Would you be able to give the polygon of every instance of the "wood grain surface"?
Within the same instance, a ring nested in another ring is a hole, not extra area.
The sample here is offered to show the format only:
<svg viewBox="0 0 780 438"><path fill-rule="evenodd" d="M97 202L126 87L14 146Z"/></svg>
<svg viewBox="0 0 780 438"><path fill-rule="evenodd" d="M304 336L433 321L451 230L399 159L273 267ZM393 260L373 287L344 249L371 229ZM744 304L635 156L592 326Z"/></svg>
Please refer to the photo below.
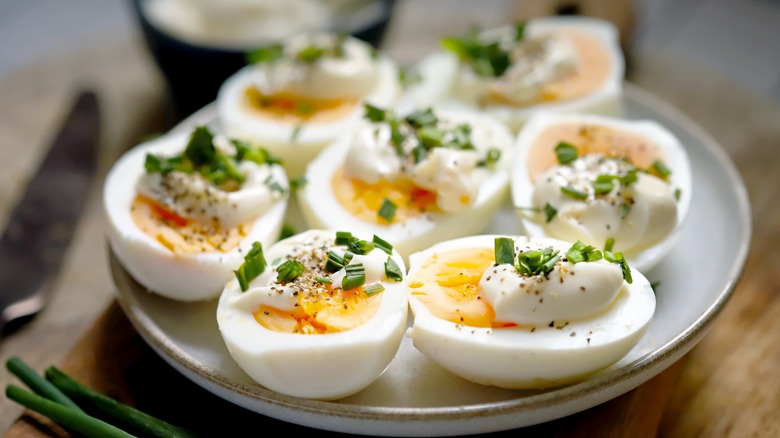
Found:
<svg viewBox="0 0 780 438"><path fill-rule="evenodd" d="M660 48L632 54L634 62L629 80L679 108L714 137L735 162L749 192L753 219L751 250L743 276L730 301L701 342L677 363L640 387L606 403L563 419L496 435L634 437L707 437L780 436L780 252L776 247L780 240L780 108L762 97L751 94L728 79L684 59L670 57ZM105 254L98 188L82 223L50 305L36 319L0 342L0 361L16 355L40 370L53 363L97 390L173 422L201 431L206 436L229 436L251 425L254 431L277 425L285 430L331 435L252 414L213 396L185 379L156 356L137 335L114 300ZM47 141L45 126L58 126L57 117L67 106L71 89L86 82L95 87L103 98L107 124L103 161L105 170L119 152L147 134L157 132L171 124L166 115L166 97L159 77L139 41L106 41L58 59L47 60L33 70L0 80L0 89L12 91L0 96L0 145L0 170L12 173L21 183L40 155ZM7 437L47 437L68 435L47 419L27 412L4 398L0 402L0 427ZM388 51L402 61L410 61L432 46L411 43L438 30L419 28L410 17L409 27L393 28L387 40ZM0 208L4 213L21 188L18 184L0 189ZM1 370L0 384L17 383L13 376ZM9 144L28 144L28 148L9 151Z"/></svg>

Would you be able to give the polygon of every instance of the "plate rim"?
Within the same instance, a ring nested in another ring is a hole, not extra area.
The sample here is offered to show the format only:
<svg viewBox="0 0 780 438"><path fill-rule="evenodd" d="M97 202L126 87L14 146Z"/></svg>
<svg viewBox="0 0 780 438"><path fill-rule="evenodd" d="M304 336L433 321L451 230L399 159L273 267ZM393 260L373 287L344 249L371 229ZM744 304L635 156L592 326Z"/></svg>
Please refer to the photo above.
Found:
<svg viewBox="0 0 780 438"><path fill-rule="evenodd" d="M505 430L510 428L492 426L483 421L479 426L473 424L474 419L483 419L495 416L510 416L524 410L531 409L538 411L535 419L511 427L524 427L563 417L597 405L631 390L664 371L697 344L726 305L743 276L752 241L753 227L748 193L743 180L731 158L712 136L677 108L635 84L625 82L623 98L633 99L673 119L681 127L699 140L704 148L712 155L733 185L738 204L737 215L744 226L740 229L739 244L725 283L715 299L700 316L676 336L626 366L600 374L590 379L552 391L507 400L477 403L465 406L406 407L371 406L340 404L336 401L309 400L283 395L261 387L259 394L256 387L250 389L234 382L218 371L202 364L165 336L149 315L144 314L127 294L122 293L120 285L123 269L109 248L109 256L112 276L117 289L117 300L133 326L158 355L185 376L214 394L259 414L309 427L348 433L387 434L376 426L407 422L407 426L393 429L394 434L403 433L418 434L422 424L437 426L435 436L449 436ZM316 425L283 415L273 415L249 406L252 402L316 416L355 420L349 427L329 422ZM197 111L172 128L170 132L180 131L214 119L215 104L212 103ZM575 408L570 406L582 398L584 393L591 396L588 406ZM568 405L568 413L558 409L554 415L550 409ZM236 394L246 400L236 400L226 396Z"/></svg>

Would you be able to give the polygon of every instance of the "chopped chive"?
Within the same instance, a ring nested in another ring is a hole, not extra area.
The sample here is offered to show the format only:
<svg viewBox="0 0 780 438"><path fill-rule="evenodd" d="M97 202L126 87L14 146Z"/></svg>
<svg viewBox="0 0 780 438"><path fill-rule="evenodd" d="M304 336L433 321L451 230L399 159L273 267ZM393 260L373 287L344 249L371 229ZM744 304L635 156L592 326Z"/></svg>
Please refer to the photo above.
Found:
<svg viewBox="0 0 780 438"><path fill-rule="evenodd" d="M610 193L614 189L614 185L613 181L615 177L608 175L598 175L593 185L595 194L597 195L604 195Z"/></svg>
<svg viewBox="0 0 780 438"><path fill-rule="evenodd" d="M346 274L342 281L342 290L350 290L365 284L365 269L363 263L356 263L354 264L350 264L345 267Z"/></svg>
<svg viewBox="0 0 780 438"><path fill-rule="evenodd" d="M279 240L283 240L292 236L296 234L296 230L291 226L288 224L284 224L282 227L278 241Z"/></svg>
<svg viewBox="0 0 780 438"><path fill-rule="evenodd" d="M611 252L613 248L615 240L615 239L611 237L607 239L605 243L604 250L605 251Z"/></svg>
<svg viewBox="0 0 780 438"><path fill-rule="evenodd" d="M397 207L393 202L386 198L385 198L378 212L378 216L391 223Z"/></svg>
<svg viewBox="0 0 780 438"><path fill-rule="evenodd" d="M366 286L363 290L367 295L371 296L384 291L385 289L383 285L379 283L373 283L373 284Z"/></svg>
<svg viewBox="0 0 780 438"><path fill-rule="evenodd" d="M653 292L656 292L656 288L661 285L661 281L655 281L650 284L651 288L652 290L653 288Z"/></svg>
<svg viewBox="0 0 780 438"><path fill-rule="evenodd" d="M281 283L285 283L293 281L304 272L305 266L301 262L294 260L287 260L276 268L277 272L277 282Z"/></svg>
<svg viewBox="0 0 780 438"><path fill-rule="evenodd" d="M515 258L514 239L503 237L497 237L494 241L494 253L496 264L514 264Z"/></svg>
<svg viewBox="0 0 780 438"><path fill-rule="evenodd" d="M364 117L365 118L373 122L382 122L386 120L388 112L384 110L369 104L365 104L364 107L365 108Z"/></svg>
<svg viewBox="0 0 780 438"><path fill-rule="evenodd" d="M395 281L399 282L403 280L403 273L398 265L392 257L388 256L388 257L384 265L385 267L385 274L387 278Z"/></svg>
<svg viewBox="0 0 780 438"><path fill-rule="evenodd" d="M421 146L423 145L418 145L413 148L411 152L414 160L414 164L418 163L423 160L427 157L428 152L425 147Z"/></svg>
<svg viewBox="0 0 780 438"><path fill-rule="evenodd" d="M332 279L328 277L324 277L318 276L314 279L319 283L326 284L330 284L332 283Z"/></svg>
<svg viewBox="0 0 780 438"><path fill-rule="evenodd" d="M624 219L630 214L631 210L631 206L629 203L625 202L621 204L621 219Z"/></svg>
<svg viewBox="0 0 780 438"><path fill-rule="evenodd" d="M587 193L579 191L571 187L567 186L563 186L559 188L561 192L566 195L572 197L576 199L580 199L582 200L587 199L588 195Z"/></svg>
<svg viewBox="0 0 780 438"><path fill-rule="evenodd" d="M677 201L681 200L680 199L681 193L681 189L677 188L674 193L674 196Z"/></svg>
<svg viewBox="0 0 780 438"><path fill-rule="evenodd" d="M294 127L290 137L290 141L293 142L297 142L297 140L300 135L303 128L303 124L299 124Z"/></svg>
<svg viewBox="0 0 780 438"><path fill-rule="evenodd" d="M234 271L242 291L245 292L248 288L249 283L265 271L266 265L266 261L263 254L262 246L260 242L254 242L249 252L245 255L243 264L238 269Z"/></svg>
<svg viewBox="0 0 780 438"><path fill-rule="evenodd" d="M661 161L657 159L653 162L651 167L655 172L658 176L665 180L672 174L671 170Z"/></svg>
<svg viewBox="0 0 780 438"><path fill-rule="evenodd" d="M602 257L602 253L596 248L590 245L587 245L578 239L567 252L566 255L568 261L574 264L587 261L588 262L599 261Z"/></svg>
<svg viewBox="0 0 780 438"><path fill-rule="evenodd" d="M554 207L549 203L549 202L545 204L544 209L545 216L546 220L546 223L549 223L557 214L558 210Z"/></svg>
<svg viewBox="0 0 780 438"><path fill-rule="evenodd" d="M301 61L308 63L314 62L325 55L325 50L324 48L312 45L302 49L297 53L296 58Z"/></svg>
<svg viewBox="0 0 780 438"><path fill-rule="evenodd" d="M631 284L633 280L632 279L630 267L624 257L623 253L619 252L614 254L609 251L604 251L604 259L612 263L618 264L621 268L624 280L628 283Z"/></svg>
<svg viewBox="0 0 780 438"><path fill-rule="evenodd" d="M577 148L573 145L569 143L565 142L559 142L555 148L555 152L558 160L560 164L567 164L574 161L578 158L579 153Z"/></svg>
<svg viewBox="0 0 780 438"><path fill-rule="evenodd" d="M554 250L551 246L540 250L528 250L518 254L515 266L516 270L522 275L531 276L542 274L547 274L555 265L560 259L558 250Z"/></svg>
<svg viewBox="0 0 780 438"><path fill-rule="evenodd" d="M353 237L351 233L352 232L338 231L336 233L335 244L338 245L347 245Z"/></svg>
<svg viewBox="0 0 780 438"><path fill-rule="evenodd" d="M375 247L374 243L362 239L352 238L347 244L349 251L355 254L365 255L372 251Z"/></svg>
<svg viewBox="0 0 780 438"><path fill-rule="evenodd" d="M631 169L623 176L618 178L621 184L622 185L626 187L636 182L638 178L636 169Z"/></svg>
<svg viewBox="0 0 780 438"><path fill-rule="evenodd" d="M290 188L293 192L303 187L308 183L307 179L304 174L300 176L291 180L290 181Z"/></svg>
<svg viewBox="0 0 780 438"><path fill-rule="evenodd" d="M479 166L492 167L498 162L501 156L501 150L494 148L490 148L487 152L485 158L478 163Z"/></svg>
<svg viewBox="0 0 780 438"><path fill-rule="evenodd" d="M372 241L376 247L387 253L387 254L392 255L393 249L393 245L384 240L376 235L373 235Z"/></svg>
<svg viewBox="0 0 780 438"><path fill-rule="evenodd" d="M520 22L515 24L515 32L514 41L518 42L523 40L525 31L526 21L522 21Z"/></svg>
<svg viewBox="0 0 780 438"><path fill-rule="evenodd" d="M428 126L423 126L417 131L417 135L422 145L428 149L443 145L442 144L444 135L443 131L434 127Z"/></svg>
<svg viewBox="0 0 780 438"><path fill-rule="evenodd" d="M407 115L404 119L407 123L413 127L418 129L427 126L435 126L438 122L438 118L434 114L431 108L427 108L423 110L417 110Z"/></svg>
<svg viewBox="0 0 780 438"><path fill-rule="evenodd" d="M325 270L331 273L335 272L343 268L346 264L344 258L332 250L327 253L326 265L325 266Z"/></svg>
<svg viewBox="0 0 780 438"><path fill-rule="evenodd" d="M346 250L343 256L345 263L346 261L345 265L349 263L353 258L355 254L352 252L348 250Z"/></svg>
<svg viewBox="0 0 780 438"><path fill-rule="evenodd" d="M259 48L252 51L247 54L246 59L249 64L252 64L266 62L273 62L282 58L284 51L284 45L278 44L271 45Z"/></svg>

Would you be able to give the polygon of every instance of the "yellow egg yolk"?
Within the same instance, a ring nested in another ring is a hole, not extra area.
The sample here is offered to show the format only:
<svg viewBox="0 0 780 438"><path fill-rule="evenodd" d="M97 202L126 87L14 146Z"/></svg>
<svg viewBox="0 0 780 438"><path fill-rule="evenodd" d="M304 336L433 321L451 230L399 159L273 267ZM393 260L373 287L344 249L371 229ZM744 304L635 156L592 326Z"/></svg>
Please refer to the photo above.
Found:
<svg viewBox="0 0 780 438"><path fill-rule="evenodd" d="M154 200L139 194L134 200L130 210L136 226L145 233L159 242L173 253L182 254L193 254L217 251L226 252L236 248L251 229L251 224L241 224L235 227L227 228L220 227L219 223L203 224L184 218L169 210Z"/></svg>
<svg viewBox="0 0 780 438"><path fill-rule="evenodd" d="M515 102L502 94L495 92L488 95L483 104L505 104L517 106L524 106L547 102L570 100L582 97L598 89L607 80L612 64L609 53L596 38L584 32L576 31L560 32L560 36L573 45L578 58L578 66L576 71L571 74L551 82L545 85L536 100L529 102Z"/></svg>
<svg viewBox="0 0 780 438"><path fill-rule="evenodd" d="M644 137L627 131L596 125L584 125L573 123L565 123L547 127L539 135L532 146L528 154L528 172L533 182L548 169L559 164L554 148L561 142L566 142L577 148L580 156L592 153L600 153L608 157L628 159L631 163L639 168L648 169L653 173L652 166L653 162L658 159L663 161L663 157L658 146L654 144Z"/></svg>
<svg viewBox="0 0 780 438"><path fill-rule="evenodd" d="M401 179L392 181L382 180L376 183L369 183L348 177L342 168L338 168L334 174L332 181L333 191L339 203L355 216L365 221L380 224L387 224L391 222L401 222L421 215L425 213L440 211L436 204L436 193L417 187L410 179ZM388 221L379 215L380 209L385 200L391 201L396 207L392 220Z"/></svg>
<svg viewBox="0 0 780 438"><path fill-rule="evenodd" d="M306 122L325 122L340 119L353 110L359 103L359 99L315 99L292 95L285 93L278 93L271 95L265 95L255 88L248 88L245 93L249 108L264 117L282 122L296 124Z"/></svg>
<svg viewBox="0 0 780 438"><path fill-rule="evenodd" d="M408 286L412 295L426 306L429 311L436 317L456 323L474 327L493 328L516 326L514 323L503 323L495 321L495 311L480 295L479 283L484 272L495 263L494 248L462 248L438 252L426 261L409 279Z"/></svg>
<svg viewBox="0 0 780 438"><path fill-rule="evenodd" d="M254 314L255 320L265 328L278 332L304 334L320 334L346 331L362 325L368 321L377 313L381 300L381 293L368 295L364 291L362 286L350 290L334 289L328 284L319 284L303 279L301 290L297 293L298 301L293 311L282 310L262 304Z"/></svg>

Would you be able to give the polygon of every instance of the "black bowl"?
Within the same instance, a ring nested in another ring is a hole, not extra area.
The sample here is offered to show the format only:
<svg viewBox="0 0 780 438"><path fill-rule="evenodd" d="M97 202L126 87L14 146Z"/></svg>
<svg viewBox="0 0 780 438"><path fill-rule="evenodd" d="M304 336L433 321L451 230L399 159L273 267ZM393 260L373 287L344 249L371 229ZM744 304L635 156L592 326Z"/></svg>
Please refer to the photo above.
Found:
<svg viewBox="0 0 780 438"><path fill-rule="evenodd" d="M133 12L140 26L145 41L160 71L165 78L173 105L174 118L180 120L215 100L220 87L227 78L241 68L246 65L245 56L247 51L217 48L197 45L177 38L155 27L146 17L141 3L146 0L131 0ZM345 31L377 48L381 46L388 25L391 19L395 0L380 0L382 11L375 20L357 28L348 30L333 29L339 31Z"/></svg>

